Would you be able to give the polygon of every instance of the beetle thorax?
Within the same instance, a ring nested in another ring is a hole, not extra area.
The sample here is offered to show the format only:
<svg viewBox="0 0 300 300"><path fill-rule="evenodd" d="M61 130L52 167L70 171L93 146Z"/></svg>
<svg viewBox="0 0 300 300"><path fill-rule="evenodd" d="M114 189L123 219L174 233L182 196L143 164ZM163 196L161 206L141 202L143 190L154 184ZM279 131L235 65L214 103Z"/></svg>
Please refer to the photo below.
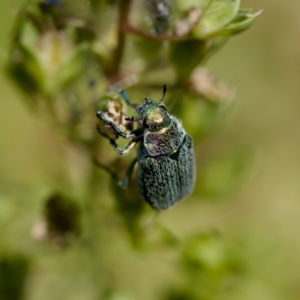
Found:
<svg viewBox="0 0 300 300"><path fill-rule="evenodd" d="M170 115L170 125L161 129L160 131L149 131L145 132L144 139L144 145L148 152L150 156L154 157L174 154L179 148L182 144L185 138L186 133L182 126L181 122L174 117Z"/></svg>

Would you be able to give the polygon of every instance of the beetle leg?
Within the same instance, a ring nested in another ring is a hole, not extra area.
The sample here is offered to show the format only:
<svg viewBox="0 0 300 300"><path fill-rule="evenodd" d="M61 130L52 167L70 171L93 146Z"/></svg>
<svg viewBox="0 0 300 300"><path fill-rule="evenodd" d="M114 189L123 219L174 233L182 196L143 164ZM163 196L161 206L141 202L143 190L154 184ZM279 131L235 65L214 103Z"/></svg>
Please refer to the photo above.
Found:
<svg viewBox="0 0 300 300"><path fill-rule="evenodd" d="M110 137L106 134L103 132L102 131L98 125L96 128L96 129L99 134L106 138L110 140Z"/></svg>
<svg viewBox="0 0 300 300"><path fill-rule="evenodd" d="M137 161L137 158L135 158L129 166L126 172L125 177L121 180L118 181L118 185L125 189L128 187L130 179L134 169L134 167Z"/></svg>
<svg viewBox="0 0 300 300"><path fill-rule="evenodd" d="M117 91L121 94L123 99L126 103L128 105L134 108L138 105L136 104L132 104L129 99L127 93L123 90L121 90ZM136 122L138 120L137 118Z"/></svg>
<svg viewBox="0 0 300 300"><path fill-rule="evenodd" d="M97 131L102 135L110 140L110 142L116 151L117 152L121 155L125 155L132 149L142 136L136 136L134 133L135 139L133 139L126 145L124 149L121 149L117 144L115 140L109 138L109 136L105 134L97 127Z"/></svg>
<svg viewBox="0 0 300 300"><path fill-rule="evenodd" d="M166 92L167 88L166 90L166 85L164 85L163 88L163 94L162 98L159 102L160 105L163 104L163 101L165 97Z"/></svg>
<svg viewBox="0 0 300 300"><path fill-rule="evenodd" d="M125 155L135 146L136 142L135 140L131 140L125 147L124 149L121 149L117 144L115 141L116 140L111 139L110 142L116 151L121 155Z"/></svg>
<svg viewBox="0 0 300 300"><path fill-rule="evenodd" d="M121 187L125 189L127 188L136 163L137 162L137 158L135 158L126 171L125 177L122 179L119 178L118 175L107 166L101 163L95 158L94 157L93 161L97 167L98 167L104 170L111 175L112 179Z"/></svg>
<svg viewBox="0 0 300 300"><path fill-rule="evenodd" d="M122 137L126 139L132 139L136 136L133 134L124 132L124 131L119 128L116 124L111 121L107 119L103 116L101 111L99 111L98 110L97 115L98 118L106 123L111 126L111 127L115 132L117 135Z"/></svg>

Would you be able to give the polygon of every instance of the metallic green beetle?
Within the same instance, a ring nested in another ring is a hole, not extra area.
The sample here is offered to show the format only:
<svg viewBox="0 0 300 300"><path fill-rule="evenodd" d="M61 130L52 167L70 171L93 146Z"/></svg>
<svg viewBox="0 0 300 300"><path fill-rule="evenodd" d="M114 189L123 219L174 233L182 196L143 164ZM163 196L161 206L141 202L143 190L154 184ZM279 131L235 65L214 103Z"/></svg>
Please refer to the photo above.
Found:
<svg viewBox="0 0 300 300"><path fill-rule="evenodd" d="M168 113L167 109L163 102L166 91L166 86L164 85L163 92L163 96L159 103L147 98L144 104L140 105L131 104L125 92L120 91L126 103L134 107L139 116L138 118L130 118L129 120L139 122L140 126L139 128L128 133L124 132L115 124L106 118L102 112L98 110L97 117L111 127L117 135L129 140L131 140L124 149L120 149L114 139L109 140L117 152L122 155L126 154L140 141L140 145L137 157L129 167L123 180L119 180L119 186L127 187L136 162L138 162L137 179L137 184L139 192L148 203L154 208L160 210L167 209L190 194L193 190L195 178L195 161L192 138L185 131L180 121L176 118Z"/></svg>

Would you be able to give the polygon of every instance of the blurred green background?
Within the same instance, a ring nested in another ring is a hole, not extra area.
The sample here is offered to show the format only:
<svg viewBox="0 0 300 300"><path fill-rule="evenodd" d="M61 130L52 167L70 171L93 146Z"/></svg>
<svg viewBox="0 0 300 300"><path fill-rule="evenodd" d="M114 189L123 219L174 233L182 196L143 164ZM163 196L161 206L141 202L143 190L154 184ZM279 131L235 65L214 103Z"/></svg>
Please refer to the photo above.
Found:
<svg viewBox="0 0 300 300"><path fill-rule="evenodd" d="M182 241L200 232L211 232L222 240L237 271L220 286L216 296L202 299L252 299L271 300L300 299L300 241L299 230L300 208L300 188L299 184L300 168L299 150L300 146L300 101L300 25L299 20L300 2L295 0L286 1L242 0L242 6L265 10L248 31L231 39L207 64L208 68L237 88L237 95L229 110L224 114L221 121L197 148L197 157L213 157L233 149L249 152L248 170L243 176L243 180L234 191L216 199L200 199L196 191L187 200L164 212L145 221L150 224L154 221L167 230L165 234ZM73 151L65 140L61 138L42 120L30 113L22 102L24 97L3 71L0 75L1 100L0 105L0 291L2 281L2 299L54 300L63 299L189 299L187 294L162 297L176 286L184 291L184 281L193 288L199 283L188 278L182 279L184 271L179 265L180 246L158 249L151 248L141 251L131 248L118 218L106 213L104 203L110 203L109 178L104 172L99 186L103 192L97 203L85 204L90 214L85 214L82 221L89 230L83 231L84 240L62 250L51 243L42 243L34 239L33 228L41 218L45 198L54 189L62 185L74 194L82 192L83 188L80 164L84 164L79 152ZM12 26L23 0L1 0L0 5L0 57L3 69L10 43ZM4 283L5 277L16 279L10 286ZM198 169L202 167L200 158Z"/></svg>

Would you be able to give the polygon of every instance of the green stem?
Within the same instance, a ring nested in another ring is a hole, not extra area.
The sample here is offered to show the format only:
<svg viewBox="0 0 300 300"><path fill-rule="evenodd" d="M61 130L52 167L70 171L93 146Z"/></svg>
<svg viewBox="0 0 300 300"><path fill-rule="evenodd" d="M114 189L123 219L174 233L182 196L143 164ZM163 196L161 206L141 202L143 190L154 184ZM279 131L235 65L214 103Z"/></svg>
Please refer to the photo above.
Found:
<svg viewBox="0 0 300 300"><path fill-rule="evenodd" d="M123 57L125 45L125 37L126 39L125 32L121 29L123 28L123 24L127 23L129 13L130 9L131 0L121 0L120 3L119 13L118 28L118 43L116 49L114 50L113 57L113 61L110 70L109 75L110 81L115 81L116 79L117 81L120 76L120 72L121 64Z"/></svg>
<svg viewBox="0 0 300 300"><path fill-rule="evenodd" d="M189 34L185 35L177 35L179 36L173 35L154 35L150 33L148 33L136 28L129 23L130 22L125 22L123 25L123 31L143 37L147 39L162 41L183 41L191 39L190 35Z"/></svg>

